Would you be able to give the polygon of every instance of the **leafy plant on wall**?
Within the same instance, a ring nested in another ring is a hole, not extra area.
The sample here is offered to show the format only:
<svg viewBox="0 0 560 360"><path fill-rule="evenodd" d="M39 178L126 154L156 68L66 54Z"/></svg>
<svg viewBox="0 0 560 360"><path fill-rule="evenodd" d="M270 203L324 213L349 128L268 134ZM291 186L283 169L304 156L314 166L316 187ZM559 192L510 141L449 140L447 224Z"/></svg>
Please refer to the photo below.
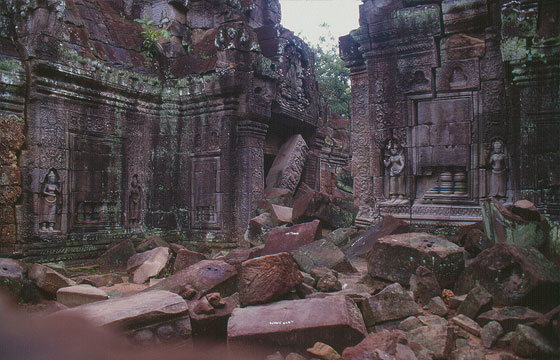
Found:
<svg viewBox="0 0 560 360"><path fill-rule="evenodd" d="M141 25L143 30L141 34L144 39L142 47L144 52L148 58L153 61L153 59L156 53L158 45L162 42L162 39L170 39L171 34L167 29L160 28L153 24L153 20L139 19L133 20Z"/></svg>

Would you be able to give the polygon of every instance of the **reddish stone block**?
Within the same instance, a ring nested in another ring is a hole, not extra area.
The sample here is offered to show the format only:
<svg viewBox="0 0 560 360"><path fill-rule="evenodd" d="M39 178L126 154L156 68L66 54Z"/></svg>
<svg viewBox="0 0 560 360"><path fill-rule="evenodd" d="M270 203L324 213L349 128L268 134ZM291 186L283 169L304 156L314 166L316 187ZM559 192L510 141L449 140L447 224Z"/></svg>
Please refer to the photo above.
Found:
<svg viewBox="0 0 560 360"><path fill-rule="evenodd" d="M296 286L303 282L303 277L291 255L287 253L281 253L277 254L264 256L248 260L242 263L241 267L240 284L240 301L242 306L252 305L256 304L269 302L279 298L287 293Z"/></svg>
<svg viewBox="0 0 560 360"><path fill-rule="evenodd" d="M382 221L375 226L370 228L363 234L347 245L343 247L343 251L349 258L365 256L371 249L379 238L389 235L396 234L400 234L408 232L410 228L406 222L389 215L383 217Z"/></svg>
<svg viewBox="0 0 560 360"><path fill-rule="evenodd" d="M207 259L203 254L185 249L178 249L177 253L173 267L173 272L176 273L181 270L190 266L198 262Z"/></svg>
<svg viewBox="0 0 560 360"><path fill-rule="evenodd" d="M319 219L308 223L299 224L289 227L281 227L271 230L267 235L266 242L261 255L268 255L283 252L290 252L302 246L310 243L320 238L321 236L321 228Z"/></svg>
<svg viewBox="0 0 560 360"><path fill-rule="evenodd" d="M318 298L299 300L289 300L261 306L253 306L235 309L228 323L228 344L233 350L238 346L248 345L253 346L258 345L276 348L286 348L300 352L311 347L317 342L322 342L331 346L340 353L346 347L357 345L365 337L367 333L360 311L351 299L341 296L331 296L322 299Z"/></svg>

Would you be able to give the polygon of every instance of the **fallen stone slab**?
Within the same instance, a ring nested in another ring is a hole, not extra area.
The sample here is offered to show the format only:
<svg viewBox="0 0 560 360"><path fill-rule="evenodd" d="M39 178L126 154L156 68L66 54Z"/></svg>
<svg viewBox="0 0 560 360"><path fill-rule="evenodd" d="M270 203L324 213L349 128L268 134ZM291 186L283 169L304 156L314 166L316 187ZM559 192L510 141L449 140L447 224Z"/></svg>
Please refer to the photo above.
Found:
<svg viewBox="0 0 560 360"><path fill-rule="evenodd" d="M74 307L94 302L108 299L108 296L106 292L90 285L84 284L61 288L57 291L56 296L57 301L68 307Z"/></svg>
<svg viewBox="0 0 560 360"><path fill-rule="evenodd" d="M150 250L152 250L159 247L165 247L170 248L170 244L165 241L160 237L156 235L148 237L139 244L136 247L136 252L144 252Z"/></svg>
<svg viewBox="0 0 560 360"><path fill-rule="evenodd" d="M293 208L288 207L274 204L270 204L270 212L275 223L278 224L284 224L291 223L293 222L292 217Z"/></svg>
<svg viewBox="0 0 560 360"><path fill-rule="evenodd" d="M153 277L158 277L166 267L171 257L171 250L167 247L157 247L157 248L141 253L136 254L129 259L127 263L127 273L131 274L132 282L139 284L143 284Z"/></svg>
<svg viewBox="0 0 560 360"><path fill-rule="evenodd" d="M341 248L351 241L356 236L357 232L357 228L349 227L351 228L340 228L333 231L326 235L325 238L340 248Z"/></svg>
<svg viewBox="0 0 560 360"><path fill-rule="evenodd" d="M61 274L45 266L38 264L33 264L29 272L28 277L34 281L37 286L48 294L52 296L56 295L57 290L64 287L76 285L75 281L67 278Z"/></svg>
<svg viewBox="0 0 560 360"><path fill-rule="evenodd" d="M270 188L265 191L264 198L266 201L270 203L287 207L292 207L293 203L293 197L294 195L292 191L288 189L276 188Z"/></svg>
<svg viewBox="0 0 560 360"><path fill-rule="evenodd" d="M206 256L200 253L186 249L179 249L176 254L175 260L173 264L173 273L175 273L199 262L199 261L206 260Z"/></svg>
<svg viewBox="0 0 560 360"><path fill-rule="evenodd" d="M410 289L413 293L414 299L422 305L427 305L433 297L440 296L442 292L439 284L436 277L431 270L423 266L419 266L416 270L414 274L411 275L410 280Z"/></svg>
<svg viewBox="0 0 560 360"><path fill-rule="evenodd" d="M511 341L511 347L516 354L523 357L532 358L546 358L547 356L558 355L558 349L547 339L536 330L530 326L519 324L512 336Z"/></svg>
<svg viewBox="0 0 560 360"><path fill-rule="evenodd" d="M343 360L339 353L330 346L326 344L320 342L316 342L312 348L307 349L307 353L311 354L311 355L320 359L329 360Z"/></svg>
<svg viewBox="0 0 560 360"><path fill-rule="evenodd" d="M341 355L344 360L361 360L370 359L374 360L389 359L416 359L415 354L409 346L407 336L403 331L397 330L389 331L385 330L377 333L370 334L356 346L346 348Z"/></svg>
<svg viewBox="0 0 560 360"><path fill-rule="evenodd" d="M136 251L134 245L130 239L127 239L113 246L106 251L98 258L96 262L101 265L118 269L125 268L127 264L129 258L136 254Z"/></svg>
<svg viewBox="0 0 560 360"><path fill-rule="evenodd" d="M235 309L228 323L228 344L232 347L240 345L257 345L288 348L298 351L302 351L313 346L314 342L322 342L333 347L336 351L340 352L347 347L356 345L365 337L367 333L360 311L351 299L343 296L329 296L331 297L276 302L268 305L256 306Z"/></svg>
<svg viewBox="0 0 560 360"><path fill-rule="evenodd" d="M480 337L480 333L482 329L478 323L477 323L472 319L462 314L459 314L451 319L452 322L468 332L476 336Z"/></svg>
<svg viewBox="0 0 560 360"><path fill-rule="evenodd" d="M411 276L419 266L423 266L431 270L434 274L442 288L448 288L452 287L464 268L463 249L443 238L425 233L407 233L382 237L375 242L367 255L368 272L370 276L397 282L403 285L408 285Z"/></svg>
<svg viewBox="0 0 560 360"><path fill-rule="evenodd" d="M423 326L412 330L408 332L408 341L417 343L421 345L429 351L432 358L441 360L448 359L449 354L455 349L454 331L451 326L436 325L431 326Z"/></svg>
<svg viewBox="0 0 560 360"><path fill-rule="evenodd" d="M456 283L456 294L465 294L478 285L486 289L492 296L494 305L509 306L520 304L548 308L552 308L560 303L560 273L555 265L547 259L537 250L531 247L522 247L510 244L500 243L482 252L467 266Z"/></svg>
<svg viewBox="0 0 560 360"><path fill-rule="evenodd" d="M542 314L526 307L520 306L513 306L511 307L505 307L497 309L493 309L480 314L476 319L481 326L484 326L488 323L494 321L498 322L503 328L505 332L514 331L518 324L527 324L537 320L542 316Z"/></svg>
<svg viewBox="0 0 560 360"><path fill-rule="evenodd" d="M179 294L188 286L192 287L197 293L195 296L197 299L211 292L219 292L222 297L230 296L237 291L237 271L234 266L220 260L203 260L182 270L168 278L149 288L145 291L158 290L167 290Z"/></svg>
<svg viewBox="0 0 560 360"><path fill-rule="evenodd" d="M489 199L481 202L481 206L485 230L486 235L495 243L508 243L520 246L531 246L535 248L539 248L545 243L549 230L549 225L546 219L539 217L537 221L530 221L514 213L494 199ZM531 206L522 210L522 207L528 205L525 203L519 203L522 205L515 210L525 215Z"/></svg>
<svg viewBox="0 0 560 360"><path fill-rule="evenodd" d="M78 285L83 284L99 287L111 286L115 284L123 283L122 277L116 274L102 274L98 275L91 275L80 277L76 280Z"/></svg>
<svg viewBox="0 0 560 360"><path fill-rule="evenodd" d="M241 265L239 296L241 305L244 306L265 303L275 300L286 294L295 287L303 282L303 277L291 255L287 253L280 253L271 255L259 257L245 261Z"/></svg>
<svg viewBox="0 0 560 360"><path fill-rule="evenodd" d="M300 247L292 252L292 255L302 271L309 272L314 268L325 267L340 272L354 272L356 271L348 259L340 249L330 241L322 239Z"/></svg>
<svg viewBox="0 0 560 360"><path fill-rule="evenodd" d="M497 321L491 321L485 325L482 329L480 333L481 339L483 343L484 347L488 349L492 347L497 340L504 334L504 330L502 326Z"/></svg>
<svg viewBox="0 0 560 360"><path fill-rule="evenodd" d="M17 260L4 258L0 258L0 292L12 299L14 302L18 302L19 298L20 298L24 282L25 269L23 264Z"/></svg>
<svg viewBox="0 0 560 360"><path fill-rule="evenodd" d="M231 265L235 266L238 271L240 271L241 264L245 261L256 257L261 256L263 246L248 248L240 248L231 250L222 260L226 262Z"/></svg>
<svg viewBox="0 0 560 360"><path fill-rule="evenodd" d="M347 245L343 247L343 251L349 258L366 256L378 239L388 235L400 234L409 232L410 228L406 222L388 215L383 217L382 221L373 227L370 228L364 233Z"/></svg>
<svg viewBox="0 0 560 360"><path fill-rule="evenodd" d="M263 244L266 238L267 233L275 226L272 217L272 215L267 212L259 215L251 219L249 222L248 228L245 236L247 240L251 245L256 246Z"/></svg>
<svg viewBox="0 0 560 360"><path fill-rule="evenodd" d="M457 309L457 312L466 316L472 319L476 319L477 316L482 312L492 309L492 298L491 294L487 292L482 286L477 286L469 291L464 301L460 305Z"/></svg>
<svg viewBox="0 0 560 360"><path fill-rule="evenodd" d="M386 287L379 293L367 299L366 306L364 310L365 315L366 326L370 327L372 325L382 323L388 321L404 319L404 318L421 314L422 310L409 294L400 284L396 283Z"/></svg>
<svg viewBox="0 0 560 360"><path fill-rule="evenodd" d="M223 299L223 306L217 307L213 307L213 312L209 313L198 313L195 309L199 300L187 302L189 307L193 335L200 337L207 337L213 339L221 339L225 340L227 337L227 322L233 311L233 310L239 306L233 297L228 297Z"/></svg>
<svg viewBox="0 0 560 360"><path fill-rule="evenodd" d="M442 299L438 296L437 296L433 298L432 298L427 305L428 311L430 311L432 314L440 316L444 316L448 313L448 309L446 305Z"/></svg>
<svg viewBox="0 0 560 360"><path fill-rule="evenodd" d="M152 291L138 293L130 296L111 299L87 304L61 311L51 315L51 319L60 320L67 316L76 316L85 318L96 326L113 328L124 333L138 343L174 340L190 344L191 328L187 303L178 295L167 291Z"/></svg>
<svg viewBox="0 0 560 360"><path fill-rule="evenodd" d="M270 168L266 177L266 183L267 185L266 192L270 192L272 188L287 189L293 192L299 184L308 151L308 147L305 141L301 135L295 134L288 139L281 147Z"/></svg>
<svg viewBox="0 0 560 360"><path fill-rule="evenodd" d="M448 325L448 321L444 318L440 316L436 315L428 315L426 316L418 316L418 321L420 321L422 325L428 325L426 326L437 325Z"/></svg>
<svg viewBox="0 0 560 360"><path fill-rule="evenodd" d="M320 238L321 234L321 228L319 219L314 221L295 225L290 227L281 227L272 229L267 235L265 245L262 251L261 255L269 255L282 252L290 252L302 246L310 243Z"/></svg>

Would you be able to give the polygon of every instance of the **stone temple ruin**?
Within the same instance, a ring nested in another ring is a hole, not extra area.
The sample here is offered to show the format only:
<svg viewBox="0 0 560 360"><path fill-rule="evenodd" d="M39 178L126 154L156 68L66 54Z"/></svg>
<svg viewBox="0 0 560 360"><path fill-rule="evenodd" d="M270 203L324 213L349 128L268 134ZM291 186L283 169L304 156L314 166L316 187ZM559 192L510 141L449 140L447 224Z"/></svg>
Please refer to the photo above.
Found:
<svg viewBox="0 0 560 360"><path fill-rule="evenodd" d="M480 199L494 197L510 203L522 199L530 200L546 213L556 218L560 215L560 150L558 145L560 104L558 55L559 13L557 1L441 0L406 0L400 1L364 0L360 10L360 28L340 39L340 53L351 72L353 106L352 111L352 168L355 200L360 209L357 222L367 223L380 216L389 214L425 225L471 222L481 220Z"/></svg>
<svg viewBox="0 0 560 360"><path fill-rule="evenodd" d="M560 358L560 1L548 0L361 0L359 29L340 39L340 53L351 73L352 119L343 119L320 106L312 51L303 41L281 26L279 0L2 0L0 12L0 358L10 360L26 358L94 359L340 360L386 359L435 360Z"/></svg>
<svg viewBox="0 0 560 360"><path fill-rule="evenodd" d="M279 1L243 0L198 0L186 1L146 0L116 1L104 0L26 1L12 0L3 3L0 34L1 108L0 245L1 253L23 252L27 256L86 257L138 230L164 231L167 236L220 244L235 244L242 236L263 194L266 179L267 186L294 190L301 180L311 187L319 187L319 160L324 138L320 132L313 56L307 45L280 25ZM141 25L134 19L146 19L169 30L171 37L156 44L150 55L144 51Z"/></svg>

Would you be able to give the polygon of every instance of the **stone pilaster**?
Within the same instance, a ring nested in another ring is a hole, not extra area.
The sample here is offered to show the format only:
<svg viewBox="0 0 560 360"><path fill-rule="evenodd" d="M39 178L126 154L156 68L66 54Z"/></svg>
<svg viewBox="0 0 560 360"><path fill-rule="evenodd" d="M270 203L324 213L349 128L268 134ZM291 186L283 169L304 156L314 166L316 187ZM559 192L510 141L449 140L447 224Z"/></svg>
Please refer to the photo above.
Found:
<svg viewBox="0 0 560 360"><path fill-rule="evenodd" d="M264 143L268 128L268 125L259 122L248 120L243 120L238 122L237 129L237 176L235 195L236 200L235 209L234 237L239 241L243 240L243 235L249 221L254 214L257 207L258 203L262 198L264 190L264 156L263 151Z"/></svg>

